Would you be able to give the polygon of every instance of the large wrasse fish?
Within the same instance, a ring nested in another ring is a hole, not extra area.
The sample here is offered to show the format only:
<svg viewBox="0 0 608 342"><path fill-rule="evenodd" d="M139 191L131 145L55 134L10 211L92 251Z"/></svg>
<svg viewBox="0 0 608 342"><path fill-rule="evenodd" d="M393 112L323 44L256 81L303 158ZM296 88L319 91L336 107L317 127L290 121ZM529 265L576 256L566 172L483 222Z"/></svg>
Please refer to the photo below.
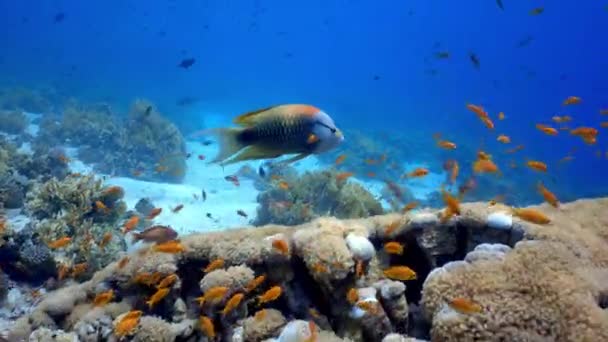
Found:
<svg viewBox="0 0 608 342"><path fill-rule="evenodd" d="M246 160L270 159L290 154L297 154L282 162L290 163L304 158L312 154L319 154L330 150L338 146L344 139L342 132L337 128L332 118L327 114L314 106L297 104L289 104L266 108L246 113L235 118L234 123L242 127L210 129L205 132L218 137L220 148L219 155L210 163L218 163L223 166Z"/></svg>

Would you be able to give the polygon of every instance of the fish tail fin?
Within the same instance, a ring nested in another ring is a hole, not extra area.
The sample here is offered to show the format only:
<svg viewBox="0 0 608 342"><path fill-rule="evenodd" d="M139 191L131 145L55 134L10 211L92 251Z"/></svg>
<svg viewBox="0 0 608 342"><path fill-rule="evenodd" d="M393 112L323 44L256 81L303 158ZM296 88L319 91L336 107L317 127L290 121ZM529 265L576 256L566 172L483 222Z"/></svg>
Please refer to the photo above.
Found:
<svg viewBox="0 0 608 342"><path fill-rule="evenodd" d="M239 140L239 136L244 130L240 128L220 128L216 129L208 130L207 133L217 136L219 148L219 153L214 159L210 161L211 164L221 162L227 159L235 154L247 146L247 145Z"/></svg>

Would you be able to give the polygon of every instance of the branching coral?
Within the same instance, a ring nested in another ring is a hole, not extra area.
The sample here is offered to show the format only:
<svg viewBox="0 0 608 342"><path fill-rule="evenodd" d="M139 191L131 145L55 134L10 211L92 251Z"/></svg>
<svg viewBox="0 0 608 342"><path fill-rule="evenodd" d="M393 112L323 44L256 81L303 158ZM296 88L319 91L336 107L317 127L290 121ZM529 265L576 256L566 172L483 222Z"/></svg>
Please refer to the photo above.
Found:
<svg viewBox="0 0 608 342"><path fill-rule="evenodd" d="M268 190L260 194L258 198L259 205L255 224L260 225L272 223L290 225L300 224L321 216L334 216L340 218L357 218L381 214L383 210L379 202L366 190L360 185L347 181L336 179L336 172L328 171L308 172L301 177L293 176L285 179L289 188L280 187L280 182Z"/></svg>

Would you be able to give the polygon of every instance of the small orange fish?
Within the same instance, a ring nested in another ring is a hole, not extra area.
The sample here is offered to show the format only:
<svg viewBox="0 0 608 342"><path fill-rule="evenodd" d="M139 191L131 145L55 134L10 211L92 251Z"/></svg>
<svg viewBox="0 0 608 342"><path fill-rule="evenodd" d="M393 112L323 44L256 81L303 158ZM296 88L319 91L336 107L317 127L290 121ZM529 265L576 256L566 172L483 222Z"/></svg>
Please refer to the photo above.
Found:
<svg viewBox="0 0 608 342"><path fill-rule="evenodd" d="M97 211L105 213L107 213L110 211L108 207L101 201L97 200L99 201L95 201L95 206Z"/></svg>
<svg viewBox="0 0 608 342"><path fill-rule="evenodd" d="M88 267L88 263L84 262L82 263L80 263L73 265L72 270L72 277L75 278L82 274L86 271Z"/></svg>
<svg viewBox="0 0 608 342"><path fill-rule="evenodd" d="M70 271L70 267L63 263L58 266L58 272L57 270L58 277L56 278L60 281L64 279L69 273Z"/></svg>
<svg viewBox="0 0 608 342"><path fill-rule="evenodd" d="M488 117L482 117L481 120L487 128L493 130L495 127L493 121Z"/></svg>
<svg viewBox="0 0 608 342"><path fill-rule="evenodd" d="M556 123L564 123L569 122L573 119L569 116L565 115L566 116L554 116L550 119Z"/></svg>
<svg viewBox="0 0 608 342"><path fill-rule="evenodd" d="M360 278L364 276L365 274L365 266L362 260L357 260L355 264L355 274L357 278Z"/></svg>
<svg viewBox="0 0 608 342"><path fill-rule="evenodd" d="M482 307L478 304L475 303L470 300L463 298L455 298L449 301L449 306L455 310L461 313L466 314L478 313L482 312Z"/></svg>
<svg viewBox="0 0 608 342"><path fill-rule="evenodd" d="M348 302L352 305L354 305L359 299L359 297L357 289L353 288L350 288L347 293L346 296Z"/></svg>
<svg viewBox="0 0 608 342"><path fill-rule="evenodd" d="M127 256L124 257L118 261L117 265L119 269L120 269L124 268L129 261L131 259Z"/></svg>
<svg viewBox="0 0 608 342"><path fill-rule="evenodd" d="M225 297L228 292L229 292L229 288L228 287L220 286L216 286L211 288L206 291L204 297L205 297L205 301L208 301L212 303L216 303L222 301Z"/></svg>
<svg viewBox="0 0 608 342"><path fill-rule="evenodd" d="M511 208L514 215L526 221L538 224L547 224L551 222L550 218L545 215L541 212L537 210L528 208Z"/></svg>
<svg viewBox="0 0 608 342"><path fill-rule="evenodd" d="M60 239L48 243L47 246L52 249L56 249L64 247L71 243L72 239L72 238L65 236L67 237L58 238Z"/></svg>
<svg viewBox="0 0 608 342"><path fill-rule="evenodd" d="M263 294L259 296L258 297L258 305L259 305L273 301L277 299L281 296L282 292L282 288L279 286L274 286L268 290Z"/></svg>
<svg viewBox="0 0 608 342"><path fill-rule="evenodd" d="M511 142L510 138L507 136L502 134L497 137L497 141L501 142L502 143L507 144Z"/></svg>
<svg viewBox="0 0 608 342"><path fill-rule="evenodd" d="M444 149L456 149L457 147L458 146L454 143L449 141L443 140L441 140L437 142L437 144L438 146Z"/></svg>
<svg viewBox="0 0 608 342"><path fill-rule="evenodd" d="M260 309L262 310L258 310L254 315L254 319L259 322L264 320L267 316L267 310L265 309Z"/></svg>
<svg viewBox="0 0 608 342"><path fill-rule="evenodd" d="M164 288L168 288L173 285L178 278L179 277L175 274L170 274L161 280L161 282L156 286L158 290L159 289Z"/></svg>
<svg viewBox="0 0 608 342"><path fill-rule="evenodd" d="M543 172L547 172L547 165L544 163L540 161L532 160L530 160L526 163L528 167L534 170Z"/></svg>
<svg viewBox="0 0 608 342"><path fill-rule="evenodd" d="M600 122L600 127L603 128L608 128L608 122Z"/></svg>
<svg viewBox="0 0 608 342"><path fill-rule="evenodd" d="M173 254L178 253L185 251L185 248L180 242L175 240L171 240L166 242L154 245L152 248L155 252L169 253Z"/></svg>
<svg viewBox="0 0 608 342"><path fill-rule="evenodd" d="M177 213L182 210L184 206L183 204L180 204L178 205L170 211L174 212L172 213Z"/></svg>
<svg viewBox="0 0 608 342"><path fill-rule="evenodd" d="M488 115L484 108L480 106L472 104L468 104L466 105L467 109L468 109L473 112L480 118L488 117Z"/></svg>
<svg viewBox="0 0 608 342"><path fill-rule="evenodd" d="M281 181L278 183L278 187L283 190L288 190L289 188L289 184L285 181Z"/></svg>
<svg viewBox="0 0 608 342"><path fill-rule="evenodd" d="M244 297L244 294L240 293L236 293L238 294L233 295L227 302L222 312L222 316L225 316L232 311L238 307Z"/></svg>
<svg viewBox="0 0 608 342"><path fill-rule="evenodd" d="M491 160L487 159L479 159L473 163L473 171L476 173L495 173L499 172L498 166Z"/></svg>
<svg viewBox="0 0 608 342"><path fill-rule="evenodd" d="M450 174L450 183L453 184L454 184L459 174L459 165L457 161L454 161L452 165L451 171Z"/></svg>
<svg viewBox="0 0 608 342"><path fill-rule="evenodd" d="M602 109L600 110L599 111L600 115L608 115L608 109Z"/></svg>
<svg viewBox="0 0 608 342"><path fill-rule="evenodd" d="M371 178L374 178L376 175L376 173L374 172L368 172L366 175Z"/></svg>
<svg viewBox="0 0 608 342"><path fill-rule="evenodd" d="M377 313L378 312L378 308L376 302L370 301L360 300L354 305L356 306L360 309L364 311L373 315Z"/></svg>
<svg viewBox="0 0 608 342"><path fill-rule="evenodd" d="M511 154L521 150L524 149L524 145L517 145L517 146L513 148L506 151L506 153Z"/></svg>
<svg viewBox="0 0 608 342"><path fill-rule="evenodd" d="M580 97L575 96L570 96L564 100L562 104L563 106L579 104L583 101L582 100Z"/></svg>
<svg viewBox="0 0 608 342"><path fill-rule="evenodd" d="M334 163L336 164L334 165L339 165L343 163L345 160L347 156L344 154L339 155L337 158L336 158Z"/></svg>
<svg viewBox="0 0 608 342"><path fill-rule="evenodd" d="M203 271L204 273L208 273L215 270L220 269L224 267L225 263L224 259L219 258L212 261L205 267Z"/></svg>
<svg viewBox="0 0 608 342"><path fill-rule="evenodd" d="M388 254L402 255L404 250L404 248L402 244L398 242L394 241L392 241L384 244L384 251Z"/></svg>
<svg viewBox="0 0 608 342"><path fill-rule="evenodd" d="M113 234L110 232L106 232L103 236L101 241L98 245L100 249L104 250L106 245L112 240Z"/></svg>
<svg viewBox="0 0 608 342"><path fill-rule="evenodd" d="M139 320L143 312L138 310L136 311L131 311L121 318L120 322L117 323L114 330L114 334L118 337L123 337L133 332L139 323Z"/></svg>
<svg viewBox="0 0 608 342"><path fill-rule="evenodd" d="M539 182L537 186L539 193L543 196L544 200L552 206L556 208L559 207L559 201L557 198L557 196L547 189L542 183L543 182Z"/></svg>
<svg viewBox="0 0 608 342"><path fill-rule="evenodd" d="M505 118L505 116L504 112L499 112L498 117L499 120L504 120Z"/></svg>
<svg viewBox="0 0 608 342"><path fill-rule="evenodd" d="M536 124L536 128L546 134L551 136L555 136L558 135L558 130L550 126L545 125L541 124Z"/></svg>
<svg viewBox="0 0 608 342"><path fill-rule="evenodd" d="M68 164L70 162L70 158L63 154L61 154L56 158L64 164Z"/></svg>
<svg viewBox="0 0 608 342"><path fill-rule="evenodd" d="M199 324L202 331L209 339L214 339L216 336L215 330L213 322L209 317L205 316L200 316L199 320Z"/></svg>
<svg viewBox="0 0 608 342"><path fill-rule="evenodd" d="M443 200L450 212L457 215L460 215L460 204L459 200L448 192L443 189L441 189L442 195Z"/></svg>
<svg viewBox="0 0 608 342"><path fill-rule="evenodd" d="M153 220L156 217L162 212L162 208L155 208L151 210L146 218L149 220Z"/></svg>
<svg viewBox="0 0 608 342"><path fill-rule="evenodd" d="M419 204L417 201L413 201L408 203L402 208L402 212L405 213L410 211L416 208ZM393 231L391 228L390 232L388 228L385 232L385 234L389 234Z"/></svg>
<svg viewBox="0 0 608 342"><path fill-rule="evenodd" d="M165 297L166 297L170 290L169 288L160 288L154 293L146 303L150 309L159 302Z"/></svg>
<svg viewBox="0 0 608 342"><path fill-rule="evenodd" d="M283 255L288 256L289 254L289 243L284 239L274 239L272 242L272 247L276 249L278 251Z"/></svg>
<svg viewBox="0 0 608 342"><path fill-rule="evenodd" d="M344 181L354 175L352 172L341 172L336 175L336 181L340 182L343 181Z"/></svg>
<svg viewBox="0 0 608 342"><path fill-rule="evenodd" d="M429 174L429 170L428 169L419 167L415 169L408 174L407 173L407 177L414 178L423 177Z"/></svg>
<svg viewBox="0 0 608 342"><path fill-rule="evenodd" d="M559 163L563 163L572 161L574 158L574 156L570 155L564 157L559 160Z"/></svg>
<svg viewBox="0 0 608 342"><path fill-rule="evenodd" d="M416 278L416 274L413 270L406 266L392 266L382 272L387 277L393 280L398 280L402 281L415 280Z"/></svg>
<svg viewBox="0 0 608 342"><path fill-rule="evenodd" d="M96 296L93 301L93 305L96 307L104 306L110 302L114 297L114 291L111 289L109 290L101 293Z"/></svg>
<svg viewBox="0 0 608 342"><path fill-rule="evenodd" d="M489 154L481 150L480 149L477 153L477 158L480 160L490 160L492 159L492 155Z"/></svg>
<svg viewBox="0 0 608 342"><path fill-rule="evenodd" d="M266 277L265 275L262 275L255 277L252 281L247 284L246 288L246 292L250 292L254 290L258 287L265 281Z"/></svg>
<svg viewBox="0 0 608 342"><path fill-rule="evenodd" d="M124 227L122 232L125 234L131 231L138 225L139 221L139 216L132 216L132 217L128 219L125 223L123 227Z"/></svg>

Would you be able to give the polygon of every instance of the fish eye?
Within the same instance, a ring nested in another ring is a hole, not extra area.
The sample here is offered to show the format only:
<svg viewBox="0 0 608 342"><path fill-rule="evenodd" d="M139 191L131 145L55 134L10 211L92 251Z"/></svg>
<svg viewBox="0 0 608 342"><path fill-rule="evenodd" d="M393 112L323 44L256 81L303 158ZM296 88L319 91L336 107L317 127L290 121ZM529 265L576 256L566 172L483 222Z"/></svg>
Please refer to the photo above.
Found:
<svg viewBox="0 0 608 342"><path fill-rule="evenodd" d="M337 132L336 128L330 128L330 130L332 133L336 133Z"/></svg>

